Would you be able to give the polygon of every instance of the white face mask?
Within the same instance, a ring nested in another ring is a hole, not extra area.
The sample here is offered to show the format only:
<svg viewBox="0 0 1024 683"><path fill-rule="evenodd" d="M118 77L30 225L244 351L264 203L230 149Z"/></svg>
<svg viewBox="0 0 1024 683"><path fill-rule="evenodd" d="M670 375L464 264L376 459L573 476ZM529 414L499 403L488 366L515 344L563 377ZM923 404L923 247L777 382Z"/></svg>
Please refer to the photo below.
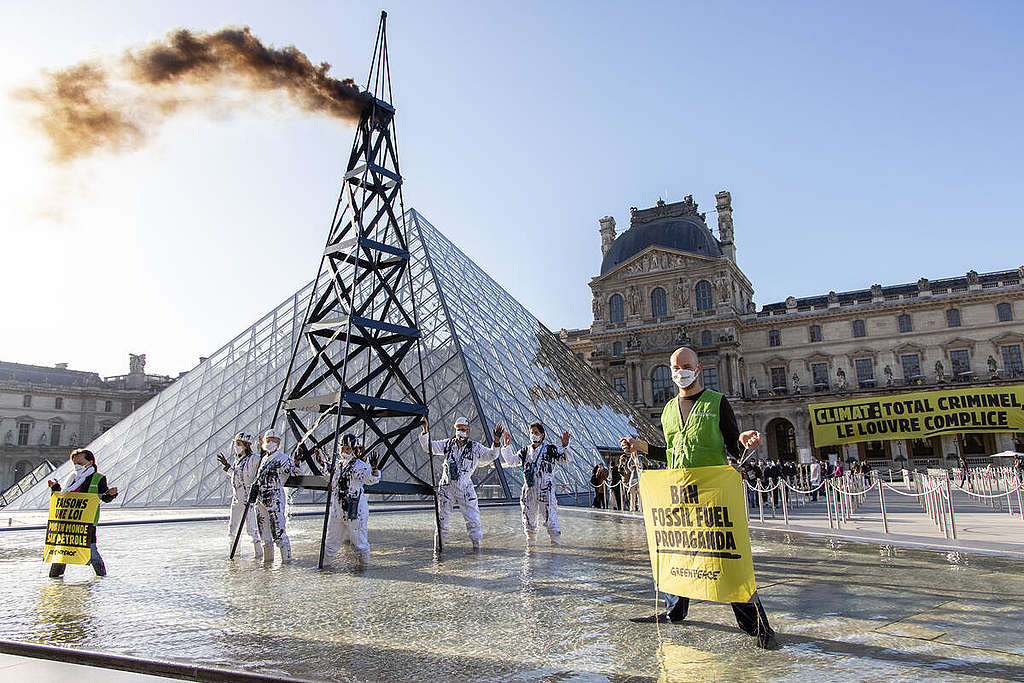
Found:
<svg viewBox="0 0 1024 683"><path fill-rule="evenodd" d="M540 443L543 439L544 438L542 434L535 434L531 433L531 441L535 444L536 444Z"/></svg>
<svg viewBox="0 0 1024 683"><path fill-rule="evenodd" d="M264 444L264 448L266 452L271 454L275 452L278 448L278 442L271 440L267 440Z"/></svg>
<svg viewBox="0 0 1024 683"><path fill-rule="evenodd" d="M696 378L696 370L682 369L673 371L672 377L675 384L681 388L686 388L693 384Z"/></svg>
<svg viewBox="0 0 1024 683"><path fill-rule="evenodd" d="M468 430L462 429L456 429L456 435L459 440L464 440L468 438Z"/></svg>
<svg viewBox="0 0 1024 683"><path fill-rule="evenodd" d="M236 455L240 455L244 453L245 450L245 446L236 444L234 446L234 452Z"/></svg>

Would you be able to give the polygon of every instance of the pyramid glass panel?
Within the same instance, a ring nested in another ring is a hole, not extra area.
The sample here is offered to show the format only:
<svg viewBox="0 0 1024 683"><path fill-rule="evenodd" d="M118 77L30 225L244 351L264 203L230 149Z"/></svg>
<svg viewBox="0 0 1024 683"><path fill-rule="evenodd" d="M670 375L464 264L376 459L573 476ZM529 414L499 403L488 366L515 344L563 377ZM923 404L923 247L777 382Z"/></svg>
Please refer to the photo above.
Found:
<svg viewBox="0 0 1024 683"><path fill-rule="evenodd" d="M593 464L601 460L600 449L614 449L620 436L635 435L660 443L659 431L581 361L547 328L414 209L405 215L417 322L421 332L422 365L433 440L447 438L456 417L468 418L475 439L488 443L495 424L504 423L517 446L525 445L528 423L540 419L553 442L564 430L573 434L574 460L558 474L558 494L586 493ZM217 453L230 453L230 440L239 430L257 434L270 429L313 286L310 282L182 378L91 443L102 473L123 492L111 505L131 508L227 505L230 499L229 481L216 460ZM416 439L407 438L386 468L385 479L396 482L431 481L430 463ZM518 469L503 470L497 462L475 474L480 498L499 500L516 498L522 482ZM7 509L40 509L48 506L48 492L43 481L13 501ZM417 354L409 353L403 361L403 370L414 380L419 377ZM297 489L289 498L294 502L314 502L324 494ZM299 343L294 363L299 368L313 356L308 344ZM286 435L282 410L275 428ZM71 466L66 462L56 474L63 479ZM333 420L321 425L318 429L333 429Z"/></svg>

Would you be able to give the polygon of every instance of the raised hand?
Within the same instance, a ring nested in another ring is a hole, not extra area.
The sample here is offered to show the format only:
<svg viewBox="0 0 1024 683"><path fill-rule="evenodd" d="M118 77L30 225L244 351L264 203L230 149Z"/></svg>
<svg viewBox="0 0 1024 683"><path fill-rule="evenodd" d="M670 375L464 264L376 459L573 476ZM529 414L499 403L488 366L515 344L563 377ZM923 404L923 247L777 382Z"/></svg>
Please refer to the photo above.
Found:
<svg viewBox="0 0 1024 683"><path fill-rule="evenodd" d="M510 445L511 443L511 437L508 431L504 431L502 435L503 442L506 447Z"/></svg>
<svg viewBox="0 0 1024 683"><path fill-rule="evenodd" d="M504 432L503 424L499 423L495 427L493 431L494 439L494 443L500 443L501 437Z"/></svg>
<svg viewBox="0 0 1024 683"><path fill-rule="evenodd" d="M569 431L565 431L562 435L561 440L563 448L567 447L569 444L571 439L571 435Z"/></svg>
<svg viewBox="0 0 1024 683"><path fill-rule="evenodd" d="M620 441L620 445L626 454L630 455L636 452L647 452L647 444L643 440L631 437L623 437Z"/></svg>
<svg viewBox="0 0 1024 683"><path fill-rule="evenodd" d="M107 489L107 494L113 497L116 497L118 493L118 488L116 487L111 487Z"/></svg>
<svg viewBox="0 0 1024 683"><path fill-rule="evenodd" d="M427 434L429 429L428 420L425 416L421 420L422 429L422 433Z"/></svg>
<svg viewBox="0 0 1024 683"><path fill-rule="evenodd" d="M225 470L229 469L230 465L226 457L222 453L218 453L216 457L221 463Z"/></svg>

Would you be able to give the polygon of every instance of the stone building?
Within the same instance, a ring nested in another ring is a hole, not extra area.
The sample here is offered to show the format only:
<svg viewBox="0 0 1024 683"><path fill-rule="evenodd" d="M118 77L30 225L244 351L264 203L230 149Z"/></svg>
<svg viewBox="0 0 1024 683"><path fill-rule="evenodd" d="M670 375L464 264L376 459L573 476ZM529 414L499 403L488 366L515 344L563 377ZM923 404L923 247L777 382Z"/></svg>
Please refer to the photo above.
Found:
<svg viewBox="0 0 1024 683"><path fill-rule="evenodd" d="M171 377L145 374L145 355L131 354L130 371L127 375L103 378L94 372L70 370L65 362L49 367L0 362L0 492L13 485L45 460L56 464L65 459L72 448L87 444L174 381Z"/></svg>
<svg viewBox="0 0 1024 683"><path fill-rule="evenodd" d="M632 209L629 229L618 235L613 217L599 219L602 256L600 274L591 280L594 321L589 329L561 331L563 340L628 401L657 421L664 402L676 392L667 362L670 352L681 344L693 347L701 358L705 385L729 395L744 429L758 429L766 436L766 457L807 460L812 454L839 457L840 447L815 449L811 435L807 403L921 390L951 383L996 385L1021 381L1024 340L1024 268L981 274L971 271L959 277L851 291L799 298L755 307L753 286L737 265L730 193L715 194L718 235L712 233L692 197L642 210ZM844 459L856 457L881 464L904 458L918 464L937 464L959 450L970 456L1011 449L1024 450L1024 435L986 434L925 440L859 443L845 446Z"/></svg>

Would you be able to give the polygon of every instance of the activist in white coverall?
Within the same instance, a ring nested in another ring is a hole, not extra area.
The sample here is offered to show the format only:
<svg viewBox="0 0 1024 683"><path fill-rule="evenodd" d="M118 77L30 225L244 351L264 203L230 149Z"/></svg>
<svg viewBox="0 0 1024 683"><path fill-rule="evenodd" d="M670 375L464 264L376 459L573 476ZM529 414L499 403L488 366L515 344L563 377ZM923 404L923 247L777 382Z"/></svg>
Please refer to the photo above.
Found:
<svg viewBox="0 0 1024 683"><path fill-rule="evenodd" d="M232 488L232 495L230 511L230 539L233 540L237 532L240 521L244 513L250 491L255 481L260 459L252 450L253 437L246 433L240 432L234 436L233 445L234 459L229 461L223 454L218 454L218 459L229 476ZM246 516L246 529L254 545L255 556L258 560L264 555L255 514L250 514Z"/></svg>
<svg viewBox="0 0 1024 683"><path fill-rule="evenodd" d="M380 471L367 462L366 455L352 435L345 435L332 478L332 495L324 551L325 557L334 558L343 544L350 544L353 552L360 563L365 563L368 558L370 548L368 540L368 504L364 486L380 482Z"/></svg>
<svg viewBox="0 0 1024 683"><path fill-rule="evenodd" d="M432 455L445 457L437 489L439 508L440 535L442 542L447 539L454 502L458 504L466 525L467 532L474 548L479 548L483 534L480 517L478 499L472 479L473 474L478 467L492 462L500 453L499 439L504 428L499 424L495 429L495 438L492 449L470 439L470 426L466 417L459 417L454 421L455 437L445 440L429 441L427 420L423 419L423 428L419 438L421 447Z"/></svg>
<svg viewBox="0 0 1024 683"><path fill-rule="evenodd" d="M299 473L299 464L281 448L281 437L274 429L264 432L262 455L255 483L256 500L254 505L259 533L263 543L264 562L273 562L275 544L280 548L282 562L290 562L292 558L289 538L286 531L286 497L283 484L291 476Z"/></svg>
<svg viewBox="0 0 1024 683"><path fill-rule="evenodd" d="M568 447L571 436L566 430L561 437L562 448L546 442L543 424L538 421L530 424L531 445L525 446L517 452L512 449L509 432L504 432L504 446L501 450L502 460L507 467L521 467L525 477L520 499L524 531L530 544L535 540L538 516L542 519L554 544L560 543L560 531L556 493L554 489L554 468L556 464L567 464L572 455Z"/></svg>

